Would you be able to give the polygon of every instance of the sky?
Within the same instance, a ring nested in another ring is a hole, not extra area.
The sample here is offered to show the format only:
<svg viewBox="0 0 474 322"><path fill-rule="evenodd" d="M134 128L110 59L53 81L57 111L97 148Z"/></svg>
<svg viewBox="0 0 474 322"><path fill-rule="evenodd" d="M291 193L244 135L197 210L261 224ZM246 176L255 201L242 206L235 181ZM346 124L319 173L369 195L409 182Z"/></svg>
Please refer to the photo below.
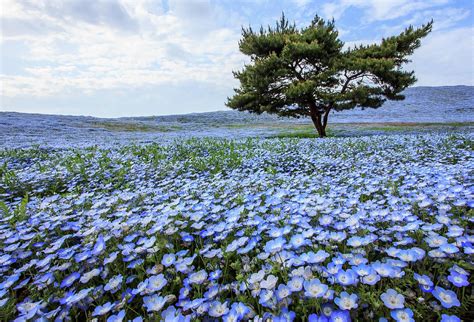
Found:
<svg viewBox="0 0 474 322"><path fill-rule="evenodd" d="M407 25L419 26L434 18L434 31L422 41L422 46L415 53L406 68L415 70L418 80L416 86L474 85L474 41L473 0L344 0L322 1L296 0L89 0L0 0L1 37L0 42L1 111L78 115L109 117L159 115L224 110L226 99L238 85L231 72L241 69L248 59L237 50L242 26L258 27L273 24L283 13L300 28L307 25L316 14L328 19L334 18L342 40L349 46L354 44L378 42L381 38L400 33Z"/></svg>

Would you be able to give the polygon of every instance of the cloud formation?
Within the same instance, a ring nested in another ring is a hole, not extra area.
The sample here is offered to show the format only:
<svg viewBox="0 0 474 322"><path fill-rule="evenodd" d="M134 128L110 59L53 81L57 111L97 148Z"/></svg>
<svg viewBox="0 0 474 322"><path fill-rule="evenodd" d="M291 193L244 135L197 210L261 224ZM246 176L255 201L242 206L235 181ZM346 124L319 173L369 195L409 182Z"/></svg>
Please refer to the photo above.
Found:
<svg viewBox="0 0 474 322"><path fill-rule="evenodd" d="M420 24L434 17L436 30L425 41L408 67L415 68L421 85L473 84L473 38L472 15L469 4L461 1L456 7L446 0L422 1L394 0L342 0L324 3L305 0L290 0L276 3L272 1L148 0L2 0L0 15L2 23L1 42L1 110L13 110L35 112L54 111L58 113L87 114L106 116L134 115L138 110L141 114L161 114L223 109L225 98L237 84L230 71L242 68L247 59L237 51L241 25L271 24L283 11L298 24L307 24L316 12L328 18L335 17L344 39L351 42L379 40L383 36L399 32L408 24ZM78 109L77 101L88 105ZM135 105L127 108L123 101ZM152 103L146 96L158 100ZM141 94L146 98L136 100Z"/></svg>

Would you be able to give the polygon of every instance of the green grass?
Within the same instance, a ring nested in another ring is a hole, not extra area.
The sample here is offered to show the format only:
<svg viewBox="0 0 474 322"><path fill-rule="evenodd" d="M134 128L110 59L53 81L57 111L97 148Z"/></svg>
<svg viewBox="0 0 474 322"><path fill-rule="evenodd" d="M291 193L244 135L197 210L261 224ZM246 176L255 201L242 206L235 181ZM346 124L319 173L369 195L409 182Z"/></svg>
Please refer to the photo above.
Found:
<svg viewBox="0 0 474 322"><path fill-rule="evenodd" d="M91 124L92 127L105 129L110 131L119 132L168 132L172 131L181 130L181 127L176 125L170 126L156 125L152 124L140 123L118 122L95 122Z"/></svg>

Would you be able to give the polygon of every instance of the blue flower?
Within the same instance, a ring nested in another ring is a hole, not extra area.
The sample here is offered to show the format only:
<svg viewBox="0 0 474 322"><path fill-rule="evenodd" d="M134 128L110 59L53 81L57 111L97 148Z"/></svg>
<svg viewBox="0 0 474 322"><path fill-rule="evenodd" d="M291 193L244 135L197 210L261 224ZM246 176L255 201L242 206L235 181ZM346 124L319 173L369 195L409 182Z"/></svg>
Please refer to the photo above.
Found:
<svg viewBox="0 0 474 322"><path fill-rule="evenodd" d="M71 286L74 282L80 278L80 274L77 272L75 272L64 278L60 285L61 288L63 288Z"/></svg>
<svg viewBox="0 0 474 322"><path fill-rule="evenodd" d="M96 268L88 272L84 273L80 279L80 282L84 284L89 282L92 278L98 276L100 273L100 269Z"/></svg>
<svg viewBox="0 0 474 322"><path fill-rule="evenodd" d="M273 321L274 320L276 322L291 322L295 319L296 315L296 313L292 311L289 311L285 306L281 311L281 313L279 317L274 317Z"/></svg>
<svg viewBox="0 0 474 322"><path fill-rule="evenodd" d="M170 306L165 310L163 311L161 315L162 319L163 322L189 322L190 320L190 316L183 316L174 306Z"/></svg>
<svg viewBox="0 0 474 322"><path fill-rule="evenodd" d="M358 279L358 275L351 269L349 269L345 271L344 270L340 270L336 275L336 279L338 283L344 286L352 285L357 283Z"/></svg>
<svg viewBox="0 0 474 322"><path fill-rule="evenodd" d="M426 275L420 275L416 273L414 273L414 277L420 284L428 286L432 286L433 284L433 283L430 278Z"/></svg>
<svg viewBox="0 0 474 322"><path fill-rule="evenodd" d="M313 252L309 252L302 255L306 255L307 257L306 261L311 264L315 264L324 262L330 255L330 254L323 250L319 250L315 253Z"/></svg>
<svg viewBox="0 0 474 322"><path fill-rule="evenodd" d="M28 319L32 319L35 315L40 314L43 307L42 301L34 302L29 301L25 300L25 301L17 305L17 309L24 318Z"/></svg>
<svg viewBox="0 0 474 322"><path fill-rule="evenodd" d="M209 307L209 315L212 317L220 317L227 314L229 311L229 309L227 305L227 302L223 303L222 303L218 301L215 301L211 303Z"/></svg>
<svg viewBox="0 0 474 322"><path fill-rule="evenodd" d="M174 254L165 254L163 257L162 261L161 259L161 264L166 267L169 267L175 263L176 259L176 255Z"/></svg>
<svg viewBox="0 0 474 322"><path fill-rule="evenodd" d="M335 303L340 309L345 310L350 310L358 307L357 301L359 297L355 294L350 294L344 291L340 295L340 297L337 297L334 301Z"/></svg>
<svg viewBox="0 0 474 322"><path fill-rule="evenodd" d="M148 312L155 311L161 311L165 304L166 304L166 300L164 297L156 295L147 296L143 297L143 301L144 305L147 309Z"/></svg>
<svg viewBox="0 0 474 322"><path fill-rule="evenodd" d="M214 271L209 274L209 280L211 281L215 281L219 279L222 274L222 270L219 269Z"/></svg>
<svg viewBox="0 0 474 322"><path fill-rule="evenodd" d="M374 271L370 273L369 274L362 277L361 280L363 284L372 285L374 285L382 278Z"/></svg>
<svg viewBox="0 0 474 322"><path fill-rule="evenodd" d="M208 275L206 271L204 270L200 270L200 271L193 273L189 276L189 283L192 284L201 284L205 281L207 280Z"/></svg>
<svg viewBox="0 0 474 322"><path fill-rule="evenodd" d="M119 274L111 278L105 286L104 289L106 291L111 291L111 293L115 293L119 288L121 285L123 280L123 276Z"/></svg>
<svg viewBox="0 0 474 322"><path fill-rule="evenodd" d="M327 317L323 315L320 316L314 313L308 316L308 322L327 322L329 321L328 317Z"/></svg>
<svg viewBox="0 0 474 322"><path fill-rule="evenodd" d="M316 298L323 297L327 291L328 290L328 286L324 284L321 283L319 279L312 279L312 280L304 282L305 296L311 297L312 298Z"/></svg>
<svg viewBox="0 0 474 322"><path fill-rule="evenodd" d="M290 240L290 245L295 249L297 249L301 247L302 246L310 244L310 241L307 239L301 234L296 234L292 236Z"/></svg>
<svg viewBox="0 0 474 322"><path fill-rule="evenodd" d="M108 302L100 306L96 306L92 314L92 316L100 316L108 313L113 308L115 304L110 302Z"/></svg>
<svg viewBox="0 0 474 322"><path fill-rule="evenodd" d="M94 246L92 251L92 255L96 256L100 254L105 248L106 244L105 245L105 241L102 235L100 235L97 240L95 245Z"/></svg>
<svg viewBox="0 0 474 322"><path fill-rule="evenodd" d="M261 291L259 295L259 304L260 304L265 307L271 308L275 305L274 291L265 289Z"/></svg>
<svg viewBox="0 0 474 322"><path fill-rule="evenodd" d="M450 254L455 254L459 252L459 248L456 246L452 244L447 243L442 245L441 245L439 249L444 252Z"/></svg>
<svg viewBox="0 0 474 322"><path fill-rule="evenodd" d="M442 314L440 322L461 322L461 319L458 317L454 315L452 315Z"/></svg>
<svg viewBox="0 0 474 322"><path fill-rule="evenodd" d="M393 289L389 289L384 293L382 293L380 297L381 299L384 303L387 308L392 309L400 309L404 308L404 300L405 302L404 296L398 293Z"/></svg>
<svg viewBox="0 0 474 322"><path fill-rule="evenodd" d="M157 292L161 290L167 283L167 280L165 279L163 274L159 274L159 275L152 276L149 278L148 279L147 290L151 291L152 292Z"/></svg>
<svg viewBox="0 0 474 322"><path fill-rule="evenodd" d="M278 300L282 300L291 295L291 291L289 287L284 284L280 284L277 290L276 291L276 295Z"/></svg>
<svg viewBox="0 0 474 322"><path fill-rule="evenodd" d="M269 254L273 254L282 250L286 242L282 237L278 237L278 238L269 241L265 244L264 251Z"/></svg>
<svg viewBox="0 0 474 322"><path fill-rule="evenodd" d="M460 306L460 302L457 298L456 293L452 291L443 289L442 287L436 286L433 292L432 293L434 297L440 301L442 306L449 309L450 308L454 306Z"/></svg>
<svg viewBox="0 0 474 322"><path fill-rule="evenodd" d="M109 256L104 259L104 265L111 263L116 259L119 252L116 251L111 253L110 252Z"/></svg>
<svg viewBox="0 0 474 322"><path fill-rule="evenodd" d="M466 275L460 274L454 271L453 270L449 276L448 275L448 280L454 285L457 287L462 287L467 286L469 285L468 278Z"/></svg>
<svg viewBox="0 0 474 322"><path fill-rule="evenodd" d="M350 322L351 320L350 316L349 311L343 310L336 310L338 311L333 311L329 319L330 322Z"/></svg>
<svg viewBox="0 0 474 322"><path fill-rule="evenodd" d="M398 322L411 322L415 321L413 318L413 312L410 308L406 308L404 309L399 309L391 311L391 317L397 321Z"/></svg>
<svg viewBox="0 0 474 322"><path fill-rule="evenodd" d="M290 291L295 292L301 291L303 288L303 284L304 280L303 278L299 276L295 276L289 281L287 285L290 290Z"/></svg>
<svg viewBox="0 0 474 322"><path fill-rule="evenodd" d="M226 314L226 315L222 317L222 321L225 322L236 322L241 320L242 319L239 315L239 313L232 309Z"/></svg>
<svg viewBox="0 0 474 322"><path fill-rule="evenodd" d="M372 266L379 275L383 277L394 277L397 271L394 266L390 265L391 264L377 262L373 264L372 265Z"/></svg>
<svg viewBox="0 0 474 322"><path fill-rule="evenodd" d="M245 304L241 302L235 302L237 303L233 303L231 307L231 310L236 312L237 313L239 318L242 319L249 313L250 313L250 308Z"/></svg>
<svg viewBox="0 0 474 322"><path fill-rule="evenodd" d="M107 322L122 322L125 317L125 310L122 310L117 313L117 314L109 316L107 319Z"/></svg>
<svg viewBox="0 0 474 322"><path fill-rule="evenodd" d="M219 285L211 285L208 290L204 293L204 297L207 299L211 299L213 298L219 293L220 287Z"/></svg>

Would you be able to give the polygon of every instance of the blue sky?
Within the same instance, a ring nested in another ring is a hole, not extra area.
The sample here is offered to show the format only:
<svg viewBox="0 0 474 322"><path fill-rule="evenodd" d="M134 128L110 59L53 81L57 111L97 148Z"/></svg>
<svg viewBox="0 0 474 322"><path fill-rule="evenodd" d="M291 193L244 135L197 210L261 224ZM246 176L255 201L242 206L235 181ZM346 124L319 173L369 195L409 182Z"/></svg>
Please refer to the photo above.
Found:
<svg viewBox="0 0 474 322"><path fill-rule="evenodd" d="M188 0L2 0L0 4L1 28L1 94L0 111L85 115L108 117L171 114L223 110L226 99L238 84L233 78L232 70L240 69L247 60L238 50L241 27L273 24L283 12L300 27L308 24L316 13L326 18L335 18L341 37L347 45L376 42L385 36L400 33L409 23L417 26L434 18L434 30L423 42L407 68L415 70L419 80L417 85L474 85L474 34L472 1L422 0L346 0L324 1L292 0L279 1L261 0L230 1Z"/></svg>

